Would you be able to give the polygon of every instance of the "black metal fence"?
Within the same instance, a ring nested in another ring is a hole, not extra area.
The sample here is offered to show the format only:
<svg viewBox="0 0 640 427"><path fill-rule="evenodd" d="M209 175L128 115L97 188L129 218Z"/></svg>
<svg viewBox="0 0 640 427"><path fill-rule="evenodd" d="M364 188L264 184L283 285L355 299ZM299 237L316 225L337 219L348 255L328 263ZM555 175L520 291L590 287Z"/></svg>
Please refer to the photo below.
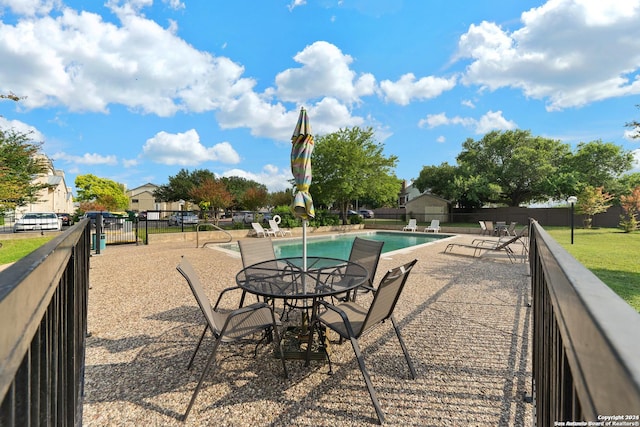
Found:
<svg viewBox="0 0 640 427"><path fill-rule="evenodd" d="M82 422L82 399L84 380L85 339L87 330L87 297L89 281L90 227L88 220L84 220L78 225L67 230L40 248L0 273L0 427L41 425L54 426L80 426Z"/></svg>
<svg viewBox="0 0 640 427"><path fill-rule="evenodd" d="M532 280L533 318L533 383L536 426L572 425L639 425L640 405L640 315L594 275L572 257L551 238L537 222L533 221L530 234L530 264ZM607 421L624 422L619 424L606 424ZM585 424L569 424L569 420Z"/></svg>

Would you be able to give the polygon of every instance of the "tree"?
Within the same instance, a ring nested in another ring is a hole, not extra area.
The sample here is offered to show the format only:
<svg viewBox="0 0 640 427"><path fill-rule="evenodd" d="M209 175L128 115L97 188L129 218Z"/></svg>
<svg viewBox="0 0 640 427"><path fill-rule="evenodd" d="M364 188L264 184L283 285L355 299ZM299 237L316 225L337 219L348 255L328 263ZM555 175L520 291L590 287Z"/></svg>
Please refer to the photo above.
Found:
<svg viewBox="0 0 640 427"><path fill-rule="evenodd" d="M292 189L287 189L287 190L275 192L269 194L269 203L273 206L278 206L291 205L293 200L293 193Z"/></svg>
<svg viewBox="0 0 640 427"><path fill-rule="evenodd" d="M616 190L617 181L623 173L633 168L633 156L631 152L625 150L621 147L610 142L605 143L600 140L577 144L576 152L568 158L567 165L570 170L574 173L580 187L586 186L597 187L602 187L608 191Z"/></svg>
<svg viewBox="0 0 640 427"><path fill-rule="evenodd" d="M499 189L498 198L479 200L485 202L504 203L510 206L519 206L524 203L546 200L550 197L564 195L568 190L566 177L561 172L562 163L570 153L570 147L556 140L531 135L530 131L520 130L488 132L482 139L476 141L470 138L463 143L463 150L457 157L462 179L472 181L467 191L479 196L496 194L492 191L488 191L482 188L488 184L497 185Z"/></svg>
<svg viewBox="0 0 640 427"><path fill-rule="evenodd" d="M636 139L640 139L640 121L636 120L632 120L632 121L625 123L625 127L632 129L632 133L630 134L631 138ZM637 104L636 107L640 108L640 104Z"/></svg>
<svg viewBox="0 0 640 427"><path fill-rule="evenodd" d="M243 203L244 197L247 191L251 188L262 190L266 193L268 188L266 186L255 181L240 177L234 176L229 177L222 177L221 179L227 189L232 195L234 198L234 202L233 209L244 209L251 210L251 208Z"/></svg>
<svg viewBox="0 0 640 427"><path fill-rule="evenodd" d="M18 132L14 130L0 130L0 211L10 210L28 203L35 201L38 191L46 187L46 184L33 184L34 180L38 175L46 173L47 167L46 160L40 152L41 143L33 142L28 134Z"/></svg>
<svg viewBox="0 0 640 427"><path fill-rule="evenodd" d="M392 173L397 163L397 156L385 157L383 153L383 145L376 142L372 128L362 129L355 127L348 129L341 129L336 132L316 138L314 150L312 156L312 173L313 177L310 190L315 203L327 206L338 205L342 213L343 223L347 223L346 212L350 202L366 197L377 201L381 204L388 204L396 201L402 182Z"/></svg>
<svg viewBox="0 0 640 427"><path fill-rule="evenodd" d="M92 174L78 175L75 180L75 185L77 189L78 193L76 200L80 202L89 202L104 207L104 210L122 211L127 209L129 202L128 198L125 192L125 186L112 180L104 178L100 178Z"/></svg>
<svg viewBox="0 0 640 427"><path fill-rule="evenodd" d="M630 232L639 228L640 202L640 185L632 191L630 195L623 195L620 197L621 201L621 205L625 213L621 218L620 227L621 225L626 233Z"/></svg>
<svg viewBox="0 0 640 427"><path fill-rule="evenodd" d="M175 202L181 200L195 202L190 194L193 189L200 186L207 180L215 180L215 175L210 170L197 169L192 172L182 168L175 176L169 176L169 183L159 186L154 192L154 197L159 200L170 202Z"/></svg>
<svg viewBox="0 0 640 427"><path fill-rule="evenodd" d="M213 210L214 214L214 221L217 225L218 219L218 210L228 208L233 202L233 196L227 191L226 187L222 181L209 178L207 178L199 185L193 188L190 192L190 196L200 207L204 211Z"/></svg>
<svg viewBox="0 0 640 427"><path fill-rule="evenodd" d="M260 208L266 206L268 199L268 194L266 188L256 187L249 187L241 197L240 201L242 206L249 210L256 212Z"/></svg>
<svg viewBox="0 0 640 427"><path fill-rule="evenodd" d="M613 196L603 191L603 187L598 187L586 186L580 193L578 196L578 200L576 206L576 213L587 215L587 217L584 221L585 228L591 228L593 216L596 214L604 212L612 205L607 203L613 199Z"/></svg>

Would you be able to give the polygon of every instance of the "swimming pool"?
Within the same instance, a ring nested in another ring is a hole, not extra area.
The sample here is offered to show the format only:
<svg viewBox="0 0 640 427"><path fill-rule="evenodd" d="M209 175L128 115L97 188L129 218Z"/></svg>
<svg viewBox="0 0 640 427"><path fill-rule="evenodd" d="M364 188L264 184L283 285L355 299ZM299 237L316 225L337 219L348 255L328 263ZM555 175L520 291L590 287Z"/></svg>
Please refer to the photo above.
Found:
<svg viewBox="0 0 640 427"><path fill-rule="evenodd" d="M432 242L449 237L448 235L374 231L369 232L354 233L315 237L308 237L307 242L307 256L329 257L343 259L348 259L355 236L367 239L385 242L383 247L382 254ZM274 250L277 258L302 256L302 239L300 237L289 239L273 239ZM239 248L236 242L217 246L223 249L239 252Z"/></svg>

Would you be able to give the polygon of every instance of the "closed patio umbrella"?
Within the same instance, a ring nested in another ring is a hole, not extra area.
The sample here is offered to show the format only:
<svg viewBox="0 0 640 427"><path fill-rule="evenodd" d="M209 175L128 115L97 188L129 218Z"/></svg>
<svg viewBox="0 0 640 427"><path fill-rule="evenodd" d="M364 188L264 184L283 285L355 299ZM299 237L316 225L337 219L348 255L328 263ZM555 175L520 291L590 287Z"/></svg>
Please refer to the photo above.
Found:
<svg viewBox="0 0 640 427"><path fill-rule="evenodd" d="M309 218L314 218L315 214L313 203L309 190L312 178L311 157L314 145L311 128L306 110L302 106L299 116L298 121L292 136L291 165L291 169L296 185L296 191L292 207L294 214L302 219L303 223L303 270L307 270L306 259L307 259L306 246L307 223Z"/></svg>

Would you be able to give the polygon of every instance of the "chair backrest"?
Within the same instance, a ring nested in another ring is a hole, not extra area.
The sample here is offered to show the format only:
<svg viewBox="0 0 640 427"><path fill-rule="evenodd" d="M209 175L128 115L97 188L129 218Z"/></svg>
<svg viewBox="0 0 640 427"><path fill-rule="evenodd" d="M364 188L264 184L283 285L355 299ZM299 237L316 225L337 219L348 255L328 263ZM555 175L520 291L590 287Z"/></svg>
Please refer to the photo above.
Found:
<svg viewBox="0 0 640 427"><path fill-rule="evenodd" d="M369 274L368 285L372 287L375 276L381 253L384 243L383 241L375 241L356 237L353 243L350 254L349 261L355 262L365 267Z"/></svg>
<svg viewBox="0 0 640 427"><path fill-rule="evenodd" d="M410 227L416 227L417 225L417 219L413 219L413 218L409 220L409 222L407 226Z"/></svg>
<svg viewBox="0 0 640 427"><path fill-rule="evenodd" d="M511 222L508 227L507 230L507 231L509 234L514 233L517 222Z"/></svg>
<svg viewBox="0 0 640 427"><path fill-rule="evenodd" d="M360 331L353 331L357 338L358 337L374 326L390 317L393 313L396 304L407 280L410 272L417 261L415 258L413 261L388 271L381 281L375 293L374 297Z"/></svg>
<svg viewBox="0 0 640 427"><path fill-rule="evenodd" d="M487 231L493 232L494 228L494 225L492 221L485 221L485 224Z"/></svg>
<svg viewBox="0 0 640 427"><path fill-rule="evenodd" d="M439 220L435 219L431 221L430 228L439 228Z"/></svg>
<svg viewBox="0 0 640 427"><path fill-rule="evenodd" d="M276 258L272 241L269 237L265 239L254 239L238 240L243 266L244 268L259 262L272 260Z"/></svg>
<svg viewBox="0 0 640 427"><path fill-rule="evenodd" d="M271 219L269 220L268 220L271 230L278 232L279 231L279 227L275 220Z"/></svg>
<svg viewBox="0 0 640 427"><path fill-rule="evenodd" d="M254 230L258 233L265 233L265 231L261 224L253 222L251 224Z"/></svg>
<svg viewBox="0 0 640 427"><path fill-rule="evenodd" d="M486 231L487 229L485 222L485 221L480 220L479 223L482 231Z"/></svg>
<svg viewBox="0 0 640 427"><path fill-rule="evenodd" d="M218 333L224 321L219 314L214 311L208 298L202 286L198 276L190 262L183 256L180 263L177 267L177 269L186 280L190 287L207 322L214 333Z"/></svg>
<svg viewBox="0 0 640 427"><path fill-rule="evenodd" d="M528 230L528 227L524 226L522 230L521 230L514 236L507 240L502 242L493 249L498 250L503 249L506 247L512 243L513 243L519 240L525 235Z"/></svg>

